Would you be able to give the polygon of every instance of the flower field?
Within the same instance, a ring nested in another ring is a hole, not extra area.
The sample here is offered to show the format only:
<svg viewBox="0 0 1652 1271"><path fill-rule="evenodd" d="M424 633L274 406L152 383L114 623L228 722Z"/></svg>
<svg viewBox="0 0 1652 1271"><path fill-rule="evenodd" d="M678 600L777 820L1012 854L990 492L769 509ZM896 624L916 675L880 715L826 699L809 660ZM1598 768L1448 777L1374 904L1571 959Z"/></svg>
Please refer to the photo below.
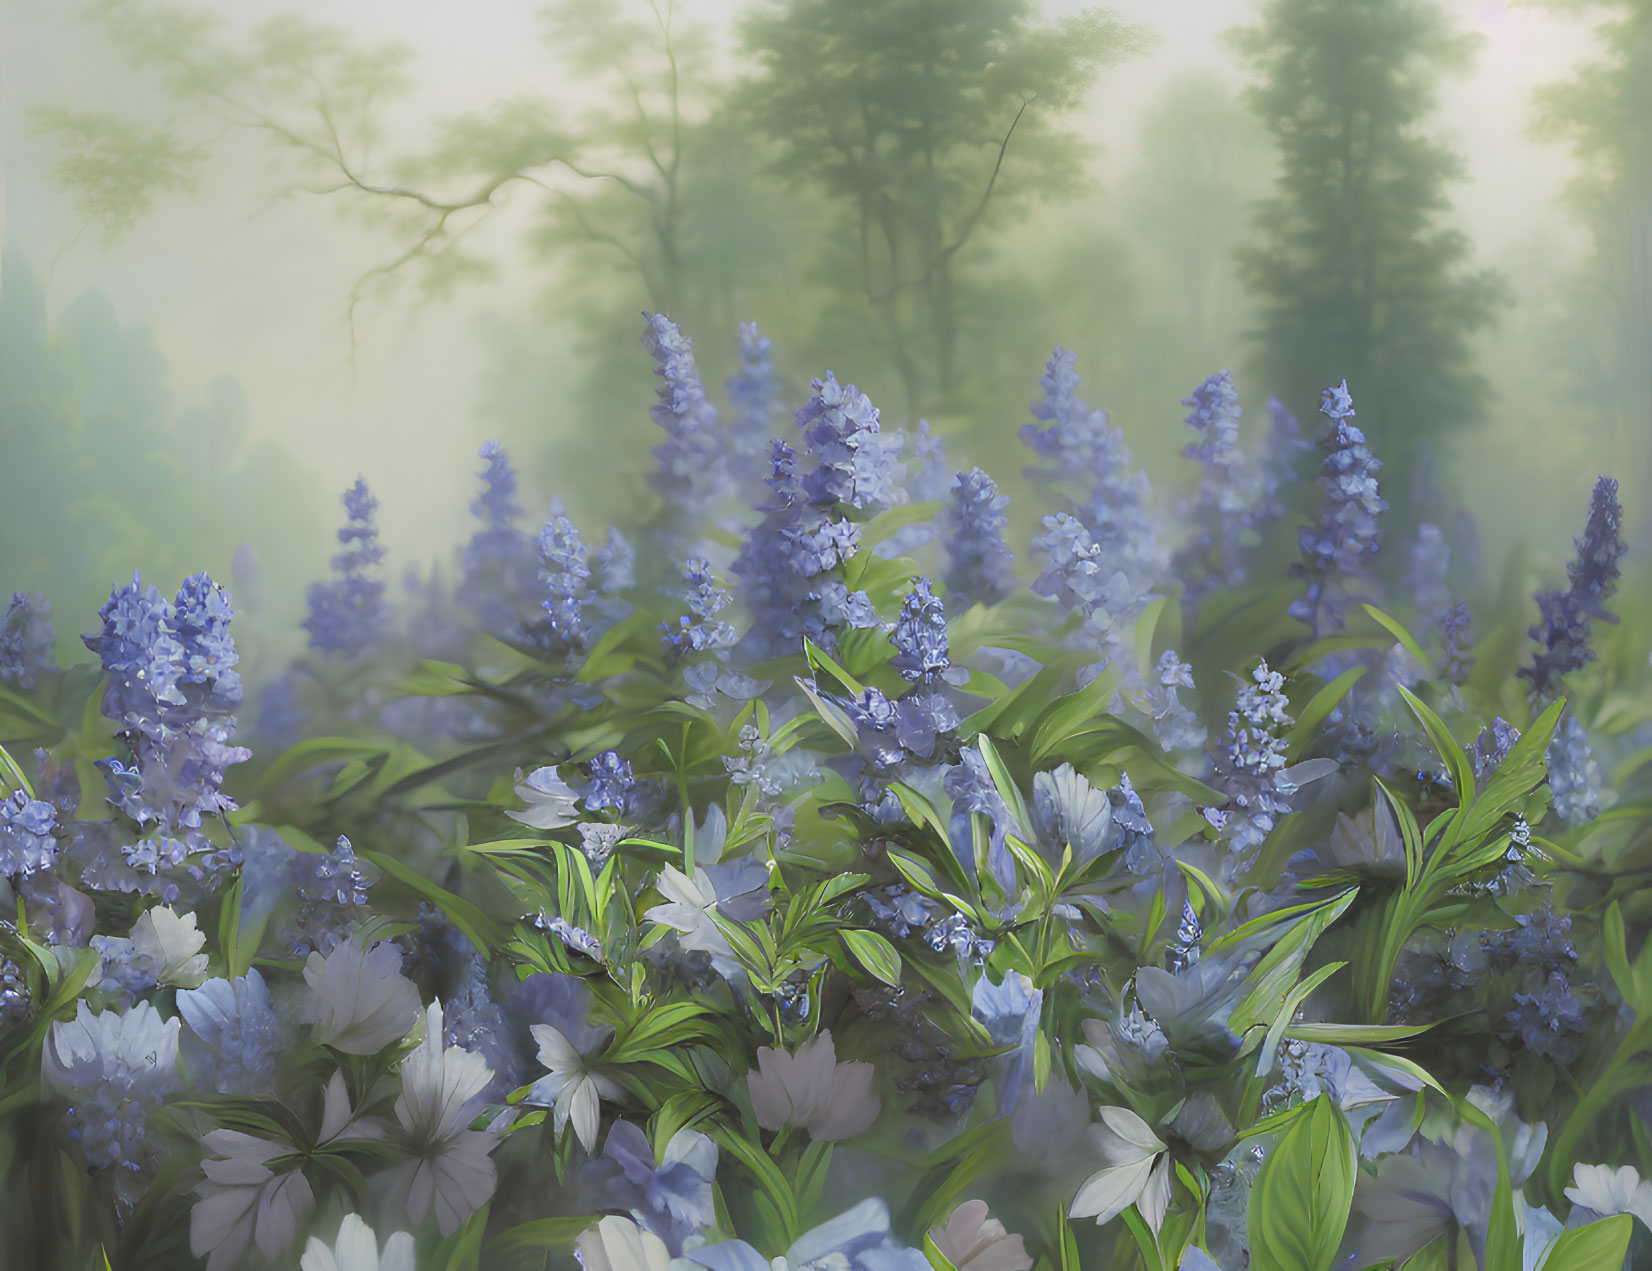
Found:
<svg viewBox="0 0 1652 1271"><path fill-rule="evenodd" d="M1191 390L1179 498L1157 499L1107 414L1084 401L1075 353L1055 350L1019 437L1043 504L1031 543L1016 543L994 478L928 430L886 430L868 397L829 372L791 400L754 325L715 406L685 334L653 313L641 340L659 375L653 513L622 530L573 525L559 502L535 534L504 448L487 445L456 581L392 609L370 473L344 494L334 573L309 589L305 655L252 690L239 678L234 598L212 578L119 581L98 615L54 614L42 595L15 595L0 631L0 863L7 878L0 1062L7 1265L49 1268L295 1267L344 1271L582 1266L588 1271L970 1271L1470 1267L1594 1271L1648 1256L1652 987L1646 632L1620 579L1627 554L1615 480L1571 492L1579 532L1567 574L1527 603L1530 631L1481 629L1449 581L1454 535L1432 524L1386 534L1381 462L1359 429L1357 385L1326 388L1319 419L1245 421L1226 371ZM89 659L56 665L53 623L80 623Z"/></svg>

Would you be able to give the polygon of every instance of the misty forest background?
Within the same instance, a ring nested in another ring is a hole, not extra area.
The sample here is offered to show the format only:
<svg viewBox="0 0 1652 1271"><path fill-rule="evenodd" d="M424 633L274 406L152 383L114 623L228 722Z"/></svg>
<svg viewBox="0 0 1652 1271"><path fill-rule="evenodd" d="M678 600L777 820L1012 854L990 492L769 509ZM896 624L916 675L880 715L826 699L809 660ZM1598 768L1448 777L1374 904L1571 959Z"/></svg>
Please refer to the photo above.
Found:
<svg viewBox="0 0 1652 1271"><path fill-rule="evenodd" d="M1273 395L1310 422L1322 388L1346 378L1383 473L1395 539L1424 516L1448 525L1471 604L1516 606L1559 571L1594 474L1618 476L1637 555L1652 532L1652 0L1555 0L1521 6L1477 0L1135 0L1107 10L1009 0L568 0L555 4L173 4L136 0L42 6L17 0L7 10L8 98L0 124L6 223L0 286L0 590L44 590L68 655L113 581L135 566L164 581L202 568L229 580L253 677L296 649L304 583L326 573L341 490L362 472L379 495L394 570L452 571L484 439L500 438L520 461L530 512L560 495L579 524L637 523L647 512L654 368L640 346L643 309L666 311L690 337L708 384L734 371L738 322L757 321L797 404L827 367L870 394L890 430L924 420L1005 487L1022 543L1043 511L1025 492L1017 437L1052 347L1075 349L1087 397L1111 412L1168 508L1184 489L1182 397L1214 370L1233 368L1251 431Z"/></svg>

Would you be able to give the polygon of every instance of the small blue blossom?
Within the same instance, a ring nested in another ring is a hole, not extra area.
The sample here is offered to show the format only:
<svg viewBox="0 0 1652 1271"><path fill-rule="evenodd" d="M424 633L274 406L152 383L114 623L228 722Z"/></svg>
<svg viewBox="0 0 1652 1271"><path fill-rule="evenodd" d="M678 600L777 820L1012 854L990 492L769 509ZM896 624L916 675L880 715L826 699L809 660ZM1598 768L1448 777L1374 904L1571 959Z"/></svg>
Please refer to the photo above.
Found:
<svg viewBox="0 0 1652 1271"><path fill-rule="evenodd" d="M590 811L599 811L605 808L614 808L623 814L636 783L630 762L612 749L596 756L586 765L589 779L582 793L585 808Z"/></svg>
<svg viewBox="0 0 1652 1271"><path fill-rule="evenodd" d="M299 900L291 943L293 952L300 955L313 951L329 953L365 915L370 890L376 881L376 872L358 860L349 838L340 835L333 850L325 854L299 853L293 863L292 884Z"/></svg>
<svg viewBox="0 0 1652 1271"><path fill-rule="evenodd" d="M35 688L39 678L57 671L54 656L56 633L50 618L51 608L41 593L13 593L0 628L0 684L27 691Z"/></svg>
<svg viewBox="0 0 1652 1271"><path fill-rule="evenodd" d="M1514 996L1515 1008L1506 1015L1508 1027L1526 1052L1551 1059L1556 1065L1569 1066L1582 1053L1584 1020L1582 1007L1566 975L1559 970L1552 970L1544 980L1530 992L1516 992Z"/></svg>
<svg viewBox="0 0 1652 1271"><path fill-rule="evenodd" d="M584 545L578 531L564 514L562 502L559 498L552 505L551 516L538 537L540 579L548 595L542 605L545 615L536 631L540 641L551 652L565 655L584 652L589 635L583 616L583 609L589 599L587 581L591 576Z"/></svg>
<svg viewBox="0 0 1652 1271"><path fill-rule="evenodd" d="M680 656L693 652L719 651L732 646L736 638L735 629L725 621L713 621L714 616L733 603L729 593L718 585L709 562L702 557L690 557L679 570L687 589L688 614L679 617L675 626L668 622L660 623L666 645Z"/></svg>
<svg viewBox="0 0 1652 1271"><path fill-rule="evenodd" d="M990 606L1003 601L1014 589L1013 554L1002 539L1009 518L1003 514L1010 500L1000 494L991 477L979 467L956 475L951 490L951 502L946 515L948 565L944 580L950 594L957 597L960 609L978 603Z"/></svg>
<svg viewBox="0 0 1652 1271"><path fill-rule="evenodd" d="M333 557L332 564L337 576L333 581L312 583L306 592L309 614L302 625L310 634L309 647L349 657L360 654L386 637L390 625L385 582L377 570L386 553L378 541L379 532L374 518L379 504L361 478L342 496L348 522L336 534L344 549Z"/></svg>
<svg viewBox="0 0 1652 1271"><path fill-rule="evenodd" d="M1012 814L996 786L982 754L973 746L961 750L959 763L949 769L943 781L943 788L952 801L952 821L949 827L955 853L967 872L974 877L976 864L970 817L975 813L988 817L991 829L986 862L988 872L1007 893L1014 889L1015 865L1005 843L1006 835L1016 828Z"/></svg>
<svg viewBox="0 0 1652 1271"><path fill-rule="evenodd" d="M1320 409L1332 422L1324 446L1327 453L1317 483L1325 495L1319 525L1300 529L1298 541L1304 560L1293 567L1293 575L1308 579L1306 594L1291 604L1290 616L1305 623L1319 636L1342 629L1347 583L1363 574L1368 561L1380 549L1382 534L1377 518L1389 505L1379 494L1377 475L1383 465L1368 450L1362 431L1347 421L1355 415L1345 382L1324 392Z"/></svg>
<svg viewBox="0 0 1652 1271"><path fill-rule="evenodd" d="M1162 654L1156 669L1157 684L1148 687L1147 704L1161 746L1169 753L1201 751L1205 744L1206 733L1195 712L1180 701L1178 689L1194 689L1191 665L1181 661L1175 650L1169 648Z"/></svg>
<svg viewBox="0 0 1652 1271"><path fill-rule="evenodd" d="M1589 644L1592 621L1617 622L1616 616L1605 610L1605 603L1616 592L1620 571L1619 560L1628 548L1621 535L1622 510L1618 500L1618 481L1602 475L1594 486L1589 517L1582 537L1575 540L1576 556L1568 565L1569 588L1564 592L1550 591L1539 593L1537 601L1543 621L1530 629L1530 636L1542 645L1529 667L1521 667L1516 674L1530 681L1533 698L1546 699L1556 690L1562 677L1587 665L1597 656Z"/></svg>
<svg viewBox="0 0 1652 1271"><path fill-rule="evenodd" d="M57 845L55 834L57 810L51 803L31 798L24 790L18 790L0 801L0 873L15 880L49 869L56 863Z"/></svg>
<svg viewBox="0 0 1652 1271"><path fill-rule="evenodd" d="M930 684L946 675L951 665L948 653L947 622L942 601L933 595L928 577L913 579L912 591L905 598L893 632L896 653L890 665L910 682Z"/></svg>

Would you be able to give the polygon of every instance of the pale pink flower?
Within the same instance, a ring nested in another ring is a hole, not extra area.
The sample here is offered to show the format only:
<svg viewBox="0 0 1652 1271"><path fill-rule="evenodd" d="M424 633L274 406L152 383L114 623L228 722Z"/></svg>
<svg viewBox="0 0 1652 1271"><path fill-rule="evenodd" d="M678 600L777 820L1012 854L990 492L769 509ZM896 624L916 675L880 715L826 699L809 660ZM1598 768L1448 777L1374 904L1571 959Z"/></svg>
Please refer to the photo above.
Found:
<svg viewBox="0 0 1652 1271"><path fill-rule="evenodd" d="M840 1140L854 1137L869 1128L881 1112L881 1099L870 1090L875 1067L863 1062L838 1063L830 1031L824 1031L792 1053L763 1046L758 1050L758 1068L748 1073L748 1085L759 1125L776 1131L789 1122L806 1130L816 1140Z"/></svg>
<svg viewBox="0 0 1652 1271"><path fill-rule="evenodd" d="M988 1203L978 1199L965 1202L955 1209L944 1226L931 1229L930 1235L936 1245L958 1271L1030 1271L1034 1261L1026 1252L1022 1235L1010 1235L1000 1221L988 1218Z"/></svg>

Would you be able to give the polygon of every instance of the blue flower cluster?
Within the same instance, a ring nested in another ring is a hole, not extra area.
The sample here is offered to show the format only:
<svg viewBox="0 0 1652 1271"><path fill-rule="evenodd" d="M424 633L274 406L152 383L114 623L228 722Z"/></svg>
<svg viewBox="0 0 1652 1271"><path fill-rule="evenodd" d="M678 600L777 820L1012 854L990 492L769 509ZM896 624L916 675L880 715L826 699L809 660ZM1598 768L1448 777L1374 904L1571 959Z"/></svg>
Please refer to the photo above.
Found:
<svg viewBox="0 0 1652 1271"><path fill-rule="evenodd" d="M237 803L221 790L227 769L250 758L250 750L231 744L243 693L230 626L232 611L228 594L203 573L187 579L171 604L152 586L143 589L136 574L131 585L116 588L101 612L103 631L83 640L99 657L106 677L102 712L116 723L131 760L101 760L110 804L139 828L136 842L121 834L119 845L124 868L99 852L98 833L89 829L82 835L93 859L87 862L88 882L125 891L156 890L169 897L176 894L176 881L162 879L162 873L188 863L193 877L238 863L235 850L221 851L203 829L203 819L235 809Z"/></svg>
<svg viewBox="0 0 1652 1271"><path fill-rule="evenodd" d="M687 587L688 613L679 617L675 628L669 623L659 624L665 643L678 655L727 649L734 644L737 634L731 624L713 618L733 602L727 590L718 585L709 562L702 557L691 557L681 567L681 576Z"/></svg>

